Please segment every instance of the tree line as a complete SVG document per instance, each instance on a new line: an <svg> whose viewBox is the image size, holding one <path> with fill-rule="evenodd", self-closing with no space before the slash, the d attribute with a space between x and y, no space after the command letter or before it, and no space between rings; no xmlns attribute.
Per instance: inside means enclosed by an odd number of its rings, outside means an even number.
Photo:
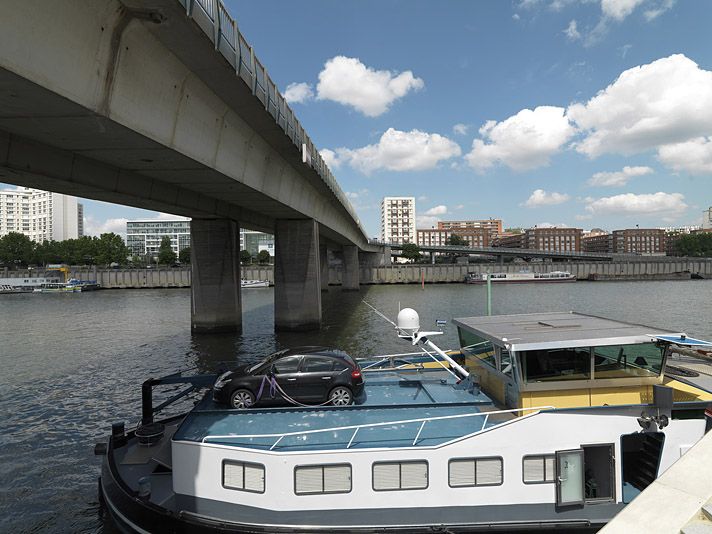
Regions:
<svg viewBox="0 0 712 534"><path fill-rule="evenodd" d="M79 238L60 241L44 241L38 244L22 233L11 232L0 238L0 266L12 268L23 268L30 265L43 266L55 264L110 266L144 265L154 263L154 257L133 257L120 235L113 233L104 233L98 237L84 236ZM190 263L190 248L184 248L178 256L172 250L170 237L166 236L162 239L157 258L159 264L172 265L179 261L183 263Z"/></svg>

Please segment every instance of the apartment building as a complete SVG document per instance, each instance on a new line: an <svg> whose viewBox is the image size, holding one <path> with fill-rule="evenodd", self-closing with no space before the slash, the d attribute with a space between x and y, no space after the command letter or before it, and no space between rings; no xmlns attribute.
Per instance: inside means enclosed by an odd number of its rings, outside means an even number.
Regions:
<svg viewBox="0 0 712 534"><path fill-rule="evenodd" d="M508 248L520 248L553 252L576 252L581 251L582 230L575 228L561 228L553 227L551 228L533 228L525 230L523 233L503 237L497 240L497 246Z"/></svg>
<svg viewBox="0 0 712 534"><path fill-rule="evenodd" d="M502 219L491 219L473 220L447 221L439 221L437 228L441 230L474 230L485 229L488 235L489 242L494 242L492 241L503 233Z"/></svg>
<svg viewBox="0 0 712 534"><path fill-rule="evenodd" d="M24 187L14 189L0 190L0 236L13 232L21 233L27 236L32 240L38 242L49 240L59 241L69 239L76 239L83 236L83 206L78 201L76 197Z"/></svg>
<svg viewBox="0 0 712 534"><path fill-rule="evenodd" d="M171 246L174 253L179 254L181 250L190 247L190 219L167 220L153 219L128 221L126 228L126 243L133 256L157 256L163 237L168 236L171 240Z"/></svg>
<svg viewBox="0 0 712 534"><path fill-rule="evenodd" d="M381 240L385 242L398 244L407 243L416 243L415 197L384 197L381 204Z"/></svg>
<svg viewBox="0 0 712 534"><path fill-rule="evenodd" d="M615 230L610 234L588 237L583 240L583 251L588 252L614 253L621 254L650 255L666 255L666 232L662 229L636 229L627 229Z"/></svg>

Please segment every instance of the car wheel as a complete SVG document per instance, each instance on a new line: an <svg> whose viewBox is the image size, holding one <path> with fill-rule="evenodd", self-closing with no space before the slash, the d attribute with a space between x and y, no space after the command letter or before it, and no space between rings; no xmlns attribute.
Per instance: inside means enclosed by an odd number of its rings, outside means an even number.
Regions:
<svg viewBox="0 0 712 534"><path fill-rule="evenodd" d="M253 394L249 390L245 389L238 389L233 392L230 398L230 407L238 409L244 409L249 408L253 406L255 402L255 398Z"/></svg>
<svg viewBox="0 0 712 534"><path fill-rule="evenodd" d="M332 405L337 406L345 406L350 405L353 401L353 396L351 391L348 387L342 386L338 386L331 390L329 396L329 400Z"/></svg>

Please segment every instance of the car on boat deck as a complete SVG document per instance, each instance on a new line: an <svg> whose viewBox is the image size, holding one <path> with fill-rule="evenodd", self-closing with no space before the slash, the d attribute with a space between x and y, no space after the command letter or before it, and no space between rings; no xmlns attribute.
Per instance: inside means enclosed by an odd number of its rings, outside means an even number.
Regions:
<svg viewBox="0 0 712 534"><path fill-rule="evenodd" d="M360 367L351 356L340 350L322 347L301 347L276 352L258 363L240 366L219 376L213 387L213 401L239 409L249 408L255 406L324 405L344 406L352 404L364 391L364 382Z"/></svg>

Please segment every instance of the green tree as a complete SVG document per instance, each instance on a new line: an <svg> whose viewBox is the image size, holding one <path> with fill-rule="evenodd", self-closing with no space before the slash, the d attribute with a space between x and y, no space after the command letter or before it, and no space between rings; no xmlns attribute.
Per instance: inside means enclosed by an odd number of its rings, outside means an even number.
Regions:
<svg viewBox="0 0 712 534"><path fill-rule="evenodd" d="M0 262L8 266L18 267L22 265L26 265L32 261L34 253L34 244L28 237L23 234L15 232L11 232L0 239Z"/></svg>
<svg viewBox="0 0 712 534"><path fill-rule="evenodd" d="M712 232L683 235L675 243L675 253L680 256L703 257L712 257Z"/></svg>
<svg viewBox="0 0 712 534"><path fill-rule="evenodd" d="M250 264L252 261L252 256L248 250L241 250L240 253L240 262L243 264Z"/></svg>
<svg viewBox="0 0 712 534"><path fill-rule="evenodd" d="M414 262L418 261L421 257L420 249L417 244L413 243L405 243L402 248L401 256Z"/></svg>
<svg viewBox="0 0 712 534"><path fill-rule="evenodd" d="M41 243L35 244L33 256L33 263L40 265L55 264L64 262L62 251L62 242L45 240Z"/></svg>
<svg viewBox="0 0 712 534"><path fill-rule="evenodd" d="M270 259L270 255L268 251L266 250L261 250L257 255L257 259L260 264L265 264L269 263Z"/></svg>
<svg viewBox="0 0 712 534"><path fill-rule="evenodd" d="M172 250L171 240L169 236L164 236L161 241L159 248L158 255L158 260L159 264L164 264L169 265L175 263L177 259L177 255Z"/></svg>
<svg viewBox="0 0 712 534"><path fill-rule="evenodd" d="M180 262L181 263L186 264L190 264L191 262L191 247L187 247L179 251L179 253L178 258Z"/></svg>
<svg viewBox="0 0 712 534"><path fill-rule="evenodd" d="M447 241L447 244L453 246L469 246L469 243L461 236L457 234L453 233L449 237Z"/></svg>
<svg viewBox="0 0 712 534"><path fill-rule="evenodd" d="M523 233L523 229L520 227L513 227L509 228L505 228L504 231L506 233L519 234Z"/></svg>
<svg viewBox="0 0 712 534"><path fill-rule="evenodd" d="M103 265L108 265L112 263L117 263L124 266L127 262L130 252L121 236L114 233L105 233L95 240L92 252L96 263Z"/></svg>

